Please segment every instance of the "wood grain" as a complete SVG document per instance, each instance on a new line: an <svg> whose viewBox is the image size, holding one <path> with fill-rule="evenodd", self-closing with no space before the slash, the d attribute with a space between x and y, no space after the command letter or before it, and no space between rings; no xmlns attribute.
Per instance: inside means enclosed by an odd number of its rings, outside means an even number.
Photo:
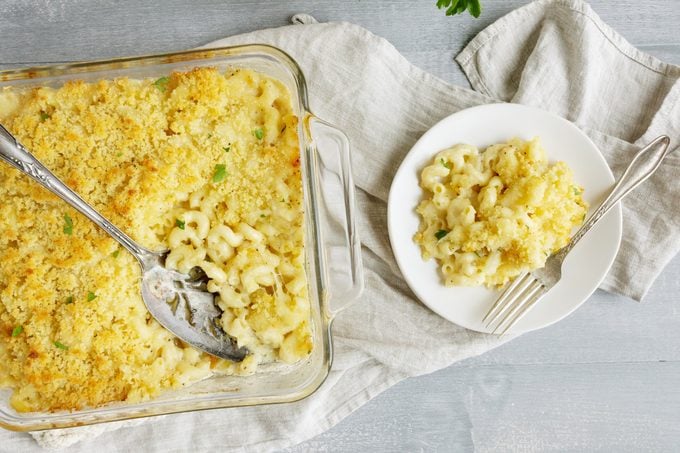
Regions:
<svg viewBox="0 0 680 453"><path fill-rule="evenodd" d="M676 258L659 278L646 301L640 304L599 291L581 309L559 324L522 337L494 351L427 376L407 380L382 394L331 430L288 451L376 451L672 451L680 444L680 320L678 295L680 291L680 258ZM483 0L484 12L478 21L465 16L448 18L434 7L435 0L342 1L330 0L276 2L257 0L139 1L131 0L5 0L0 5L0 68L163 52L190 48L229 35L261 28L287 25L291 14L309 12L321 21L351 21L387 38L411 62L452 83L468 84L452 58L475 34L507 12L528 2L523 0ZM671 63L680 64L680 3L676 0L592 0L591 5L604 20L640 49ZM14 436L11 451L34 449L34 444L25 436Z"/></svg>
<svg viewBox="0 0 680 453"><path fill-rule="evenodd" d="M680 291L680 258L676 257L660 277L645 301L638 303L599 291L573 315L556 325L521 337L484 355L461 362L431 375L408 379L382 394L331 430L287 451L291 452L390 451L474 451L489 452L598 451L675 451L680 441L680 393L678 386L680 375L680 316L678 302Z"/></svg>

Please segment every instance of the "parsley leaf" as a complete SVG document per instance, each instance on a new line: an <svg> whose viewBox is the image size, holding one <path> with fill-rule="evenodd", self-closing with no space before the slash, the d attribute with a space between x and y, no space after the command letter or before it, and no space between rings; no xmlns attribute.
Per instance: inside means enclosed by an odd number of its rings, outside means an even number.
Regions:
<svg viewBox="0 0 680 453"><path fill-rule="evenodd" d="M65 304L72 304L74 300L73 296L71 295L72 296L68 296L65 301Z"/></svg>
<svg viewBox="0 0 680 453"><path fill-rule="evenodd" d="M445 230L438 230L435 234L436 239L439 240L440 240L446 236L449 232Z"/></svg>
<svg viewBox="0 0 680 453"><path fill-rule="evenodd" d="M228 153L229 151L230 153L230 148L232 147L228 146L227 147L223 147L223 150Z"/></svg>
<svg viewBox="0 0 680 453"><path fill-rule="evenodd" d="M254 130L253 131L253 135L259 140L261 140L263 138L264 132L262 128L258 128Z"/></svg>
<svg viewBox="0 0 680 453"><path fill-rule="evenodd" d="M118 257L120 253L120 249L118 249L112 253L112 257L114 258L118 258Z"/></svg>
<svg viewBox="0 0 680 453"><path fill-rule="evenodd" d="M450 170L452 169L452 163L448 162L446 162L442 157L440 160L441 165L445 167Z"/></svg>
<svg viewBox="0 0 680 453"><path fill-rule="evenodd" d="M11 334L12 337L16 337L20 335L23 331L23 326L19 325L18 325L14 327Z"/></svg>
<svg viewBox="0 0 680 453"><path fill-rule="evenodd" d="M573 189L574 195L579 196L582 192L577 187L573 187Z"/></svg>
<svg viewBox="0 0 680 453"><path fill-rule="evenodd" d="M218 183L223 181L226 177L227 176L226 167L224 164L219 164L215 165L214 173L212 178L212 182L214 183Z"/></svg>
<svg viewBox="0 0 680 453"><path fill-rule="evenodd" d="M97 295L94 293L90 291L89 291L87 295L87 300L88 302L92 301L97 298Z"/></svg>
<svg viewBox="0 0 680 453"><path fill-rule="evenodd" d="M456 8L454 13L451 14L459 14L465 11L467 7L468 0L459 0L458 5Z"/></svg>
<svg viewBox="0 0 680 453"><path fill-rule="evenodd" d="M479 0L469 0L468 6L468 10L471 15L476 18L478 18L481 14L481 9L482 11L481 5Z"/></svg>
<svg viewBox="0 0 680 453"><path fill-rule="evenodd" d="M178 219L177 218L175 224L179 229L184 230L185 230L185 221Z"/></svg>
<svg viewBox="0 0 680 453"><path fill-rule="evenodd" d="M437 0L436 5L438 9L445 9L447 17L462 13L467 10L473 17L477 18L481 15L482 9L481 4L479 0Z"/></svg>
<svg viewBox="0 0 680 453"><path fill-rule="evenodd" d="M165 92L170 79L168 78L170 77L161 77L154 82L154 86L162 92Z"/></svg>
<svg viewBox="0 0 680 453"><path fill-rule="evenodd" d="M58 341L54 341L53 344L58 348L64 350L68 350L69 348L69 347Z"/></svg>
<svg viewBox="0 0 680 453"><path fill-rule="evenodd" d="M65 223L63 228L63 232L68 235L72 235L73 231L73 222L71 217L67 214L66 215L65 213L64 218Z"/></svg>
<svg viewBox="0 0 680 453"><path fill-rule="evenodd" d="M40 114L40 121L43 122L50 118L50 115L47 113L43 111L41 111Z"/></svg>

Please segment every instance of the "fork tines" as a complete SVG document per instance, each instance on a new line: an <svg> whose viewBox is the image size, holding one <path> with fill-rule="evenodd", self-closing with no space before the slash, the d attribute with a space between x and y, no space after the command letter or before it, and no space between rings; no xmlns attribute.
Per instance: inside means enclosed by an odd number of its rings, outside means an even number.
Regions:
<svg viewBox="0 0 680 453"><path fill-rule="evenodd" d="M510 328L516 324L519 320L546 292L545 286L529 272L524 272L512 281L506 288L490 309L482 320L482 322L487 329L491 329L494 325L492 333L496 333L505 334Z"/></svg>

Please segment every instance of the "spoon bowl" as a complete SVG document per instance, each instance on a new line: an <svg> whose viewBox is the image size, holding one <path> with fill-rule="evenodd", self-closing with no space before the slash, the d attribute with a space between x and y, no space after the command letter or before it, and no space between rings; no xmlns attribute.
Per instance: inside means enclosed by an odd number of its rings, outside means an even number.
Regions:
<svg viewBox="0 0 680 453"><path fill-rule="evenodd" d="M249 352L245 347L239 348L235 339L227 334L223 329L220 322L222 311L216 306L214 294L207 291L207 277L200 268L193 268L188 275L166 268L164 264L167 253L148 252L140 262L142 270L142 296L147 308L158 322L181 339L195 347L216 356L234 361L242 361Z"/></svg>

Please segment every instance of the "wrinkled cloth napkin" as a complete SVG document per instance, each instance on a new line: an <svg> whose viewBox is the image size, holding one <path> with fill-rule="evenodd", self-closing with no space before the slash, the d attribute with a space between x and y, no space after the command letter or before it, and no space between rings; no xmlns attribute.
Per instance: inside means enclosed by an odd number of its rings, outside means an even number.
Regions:
<svg viewBox="0 0 680 453"><path fill-rule="evenodd" d="M211 47L244 43L266 43L282 48L296 59L307 77L312 111L346 132L351 140L365 272L366 289L359 301L338 316L334 324L335 360L328 380L314 395L297 403L173 415L145 420L33 433L40 446L59 448L81 441L69 451L92 451L103 446L112 451L138 450L142 444L144 451L263 450L282 448L299 443L330 428L373 397L404 378L429 373L491 349L506 340L465 330L438 317L418 302L403 281L393 257L386 232L386 202L391 180L400 162L417 139L436 122L454 112L474 105L503 101L523 103L550 110L577 123L601 148L615 174L619 175L639 145L661 133L670 135L675 147L680 141L680 68L665 64L638 51L600 20L587 4L574 0L540 0L512 12L481 32L457 58L476 92L448 84L408 63L390 43L353 24L341 23L316 24L310 16L296 16L297 25L255 32L211 43ZM602 288L640 300L663 267L680 248L680 210L671 204L680 197L680 156L670 156L654 177L624 202L624 237L620 253ZM28 435L0 432L3 448L16 451L32 446Z"/></svg>

